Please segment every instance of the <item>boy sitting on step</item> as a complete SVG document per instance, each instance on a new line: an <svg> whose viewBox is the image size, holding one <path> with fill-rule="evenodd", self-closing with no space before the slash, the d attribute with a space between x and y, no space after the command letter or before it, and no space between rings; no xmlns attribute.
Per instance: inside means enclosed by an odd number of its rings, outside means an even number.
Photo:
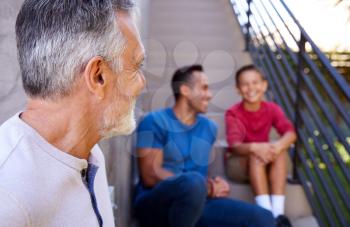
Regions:
<svg viewBox="0 0 350 227"><path fill-rule="evenodd" d="M287 118L282 110L276 103L263 101L264 93L266 92L268 85L261 71L255 65L247 65L238 70L235 77L237 89L242 97L242 101L234 105L226 111L225 117L226 127L226 138L231 152L227 154L226 167L226 171L229 178L237 181L237 177L242 179L242 171L244 176L248 177L254 193L256 204L271 211L276 219L278 226L284 223L288 226L289 221L284 215L285 188L287 173L287 151L291 144L295 142L296 136L293 125ZM269 134L273 126L281 136L277 141L269 141ZM237 170L237 166L242 169Z"/></svg>

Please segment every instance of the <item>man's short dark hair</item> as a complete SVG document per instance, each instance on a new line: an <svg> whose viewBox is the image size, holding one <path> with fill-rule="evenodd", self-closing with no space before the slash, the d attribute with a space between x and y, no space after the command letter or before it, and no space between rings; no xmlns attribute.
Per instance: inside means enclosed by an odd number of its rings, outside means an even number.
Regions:
<svg viewBox="0 0 350 227"><path fill-rule="evenodd" d="M187 85L191 86L193 72L199 71L197 72L203 72L203 68L202 65L196 64L195 65L187 66L177 69L173 75L171 83L172 90L176 101L177 100L178 100L181 94L180 93L180 87L183 85Z"/></svg>
<svg viewBox="0 0 350 227"><path fill-rule="evenodd" d="M265 80L264 74L262 72L256 65L250 64L248 65L242 66L236 73L235 78L236 86L240 85L239 84L239 81L240 77L244 72L249 71L255 71L260 74L262 79Z"/></svg>

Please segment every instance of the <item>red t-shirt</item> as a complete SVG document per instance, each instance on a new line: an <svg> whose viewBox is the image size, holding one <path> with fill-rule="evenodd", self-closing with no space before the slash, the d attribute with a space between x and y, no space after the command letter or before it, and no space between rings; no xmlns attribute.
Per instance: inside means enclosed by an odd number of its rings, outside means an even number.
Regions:
<svg viewBox="0 0 350 227"><path fill-rule="evenodd" d="M262 102L259 110L255 112L251 112L244 109L243 102L234 105L226 111L225 117L226 127L226 137L228 145L231 146L236 143L253 142L269 142L269 134L272 127L276 128L279 134L282 135L289 131L294 131L293 125L285 115L283 111L276 103L263 101Z"/></svg>

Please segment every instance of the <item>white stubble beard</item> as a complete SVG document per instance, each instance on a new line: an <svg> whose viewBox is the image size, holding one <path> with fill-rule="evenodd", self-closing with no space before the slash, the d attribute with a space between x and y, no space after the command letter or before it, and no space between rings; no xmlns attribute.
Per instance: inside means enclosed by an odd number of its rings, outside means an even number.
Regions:
<svg viewBox="0 0 350 227"><path fill-rule="evenodd" d="M115 102L113 103L105 110L103 118L103 128L101 132L102 139L107 139L116 136L125 135L129 135L134 131L136 127L136 123L134 111L136 100L130 100L130 104L129 102L130 107L128 110L126 114L122 114L119 118L117 114L118 112L118 107Z"/></svg>

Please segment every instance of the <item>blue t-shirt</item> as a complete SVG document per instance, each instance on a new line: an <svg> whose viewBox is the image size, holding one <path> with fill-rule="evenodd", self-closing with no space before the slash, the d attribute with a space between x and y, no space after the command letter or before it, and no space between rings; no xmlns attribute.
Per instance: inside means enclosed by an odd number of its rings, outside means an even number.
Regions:
<svg viewBox="0 0 350 227"><path fill-rule="evenodd" d="M190 125L186 125L179 121L175 115L172 108L167 108L158 111L152 112L145 116L139 125L137 131L137 148L157 148L162 150L164 159L163 162L163 167L175 174L180 174L189 171L196 171L207 177L208 164L211 150L216 138L217 131L217 127L215 123L202 115L197 115L195 124Z"/></svg>

